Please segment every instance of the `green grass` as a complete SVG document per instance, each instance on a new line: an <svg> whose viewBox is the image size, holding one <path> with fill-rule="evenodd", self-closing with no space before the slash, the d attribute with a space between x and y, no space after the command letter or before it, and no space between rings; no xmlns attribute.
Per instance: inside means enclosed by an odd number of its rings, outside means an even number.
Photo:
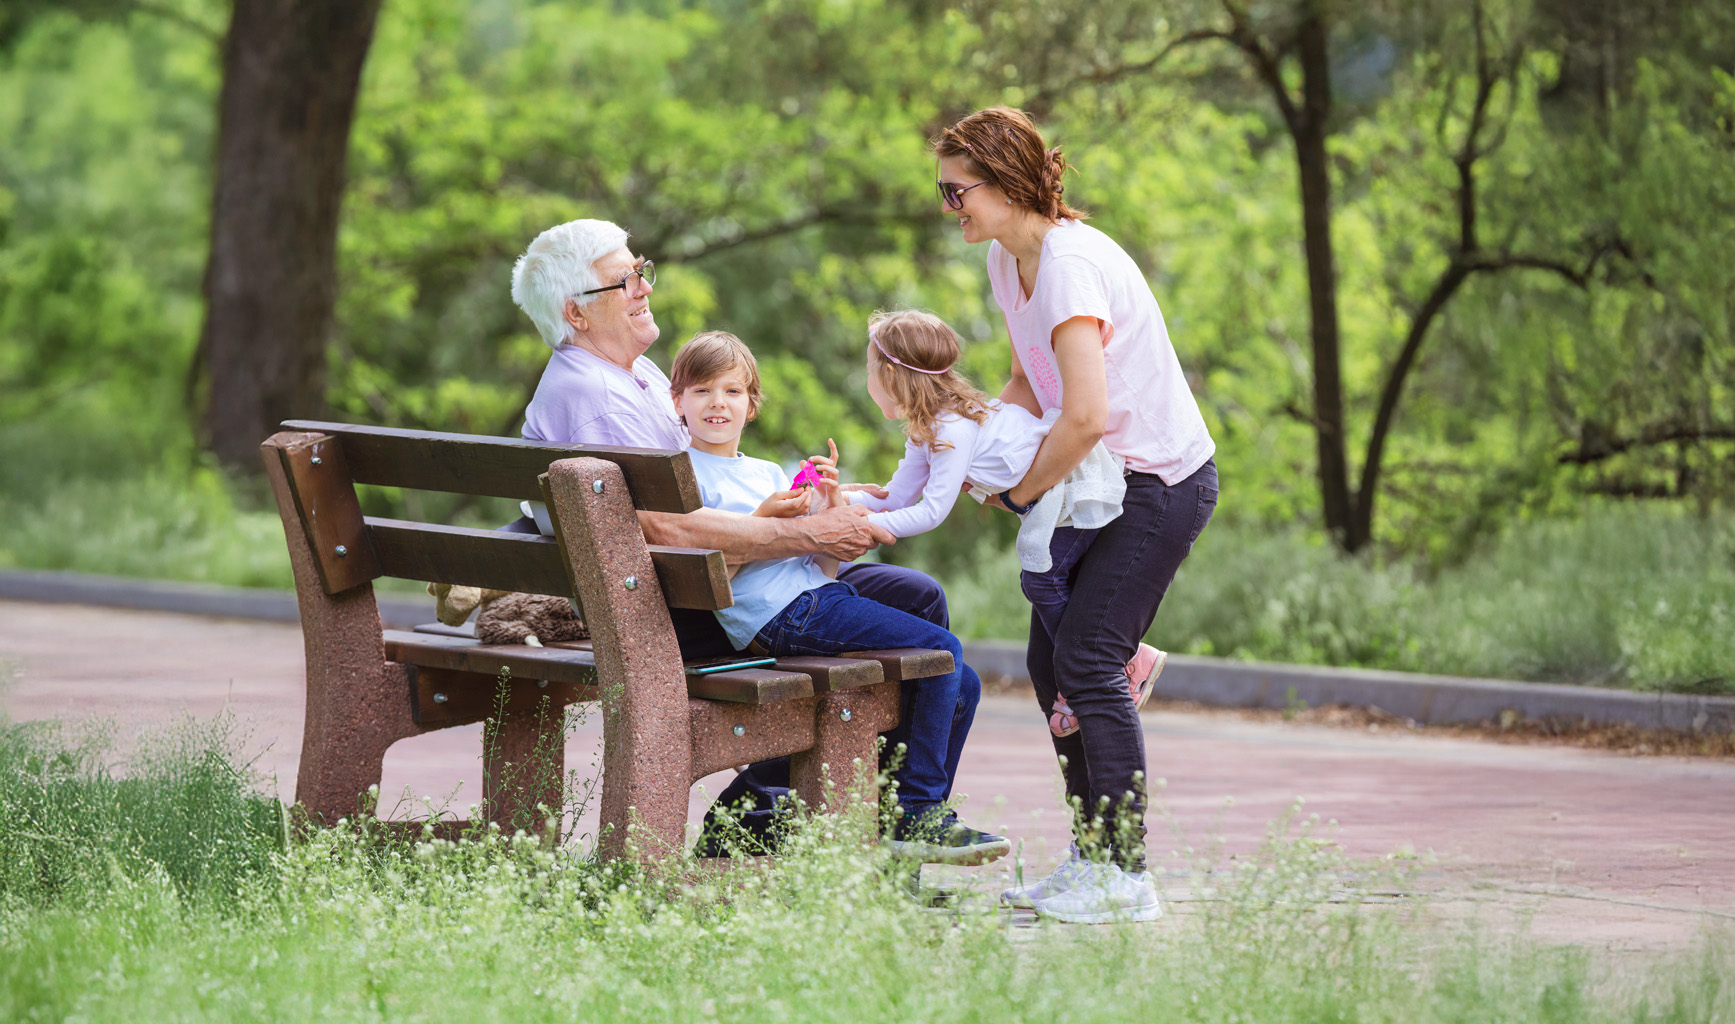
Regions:
<svg viewBox="0 0 1735 1024"><path fill-rule="evenodd" d="M279 802L255 795L244 773L230 764L227 719L207 725L188 722L146 740L134 755L129 774L111 772L107 739L101 731L76 735L51 722L10 723L0 720L0 906L77 906L103 897L127 880L146 876L158 879L189 900L222 899L236 884L269 868L274 851L287 843Z"/></svg>
<svg viewBox="0 0 1735 1024"><path fill-rule="evenodd" d="M788 855L768 865L712 875L674 861L649 872L593 862L575 848L489 834L462 843L382 844L362 829L331 829L288 844L275 827L254 827L255 798L222 758L223 730L185 731L134 765L130 783L150 798L126 799L92 746L57 746L50 730L10 726L0 733L0 840L6 860L37 865L0 875L0 1020L289 1020L1066 1021L1732 1022L1735 954L1714 934L1689 953L1611 968L1588 953L1436 922L1424 907L1327 902L1388 868L1348 862L1311 837L1312 823L1285 819L1239 867L1179 883L1214 888L1219 898L1153 924L1115 927L1015 927L978 899L955 911L923 910L900 894L877 854L840 839L837 818L800 827Z"/></svg>
<svg viewBox="0 0 1735 1024"><path fill-rule="evenodd" d="M1705 693L1735 693L1735 515L1721 513L1702 520L1683 508L1650 504L1613 504L1588 509L1577 518L1516 522L1459 563L1429 574L1404 561L1341 557L1318 540L1290 531L1213 523L1174 581L1149 637L1170 651L1232 658ZM972 577L946 579L955 625L974 638L1022 638L1030 613L1013 585L1018 566L1012 553L984 552Z"/></svg>

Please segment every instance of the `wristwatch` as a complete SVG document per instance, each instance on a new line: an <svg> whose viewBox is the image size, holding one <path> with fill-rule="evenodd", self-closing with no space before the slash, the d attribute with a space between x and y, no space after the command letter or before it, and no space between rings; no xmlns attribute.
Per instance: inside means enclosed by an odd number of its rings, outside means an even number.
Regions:
<svg viewBox="0 0 1735 1024"><path fill-rule="evenodd" d="M1008 489L999 493L997 497L1009 510L1020 516L1027 514L1041 498L1034 499L1028 504L1022 506L1014 502L1010 497L1010 487Z"/></svg>

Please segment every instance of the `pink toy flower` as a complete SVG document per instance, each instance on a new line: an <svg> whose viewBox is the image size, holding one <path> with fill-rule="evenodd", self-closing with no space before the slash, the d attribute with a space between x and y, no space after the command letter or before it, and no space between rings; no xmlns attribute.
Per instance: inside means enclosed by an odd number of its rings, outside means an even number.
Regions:
<svg viewBox="0 0 1735 1024"><path fill-rule="evenodd" d="M824 478L815 470L810 461L804 460L801 464L800 468L792 483L792 488L800 488L806 486L816 486L824 483Z"/></svg>

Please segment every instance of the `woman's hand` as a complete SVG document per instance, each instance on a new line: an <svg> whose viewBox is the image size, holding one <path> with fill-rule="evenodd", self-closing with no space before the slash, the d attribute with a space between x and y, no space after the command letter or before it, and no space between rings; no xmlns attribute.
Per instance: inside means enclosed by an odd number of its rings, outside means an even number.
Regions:
<svg viewBox="0 0 1735 1024"><path fill-rule="evenodd" d="M785 518L801 516L807 513L810 505L811 493L805 488L796 488L772 493L756 508L752 515L760 517Z"/></svg>
<svg viewBox="0 0 1735 1024"><path fill-rule="evenodd" d="M984 505L1004 510L1019 515L1005 503L1001 496L1002 492L990 496L983 501ZM1026 500L1021 500L1016 487L1008 490L1013 491L1012 495L1013 501L1019 501L1027 511L1037 503L1047 492L1045 491Z"/></svg>
<svg viewBox="0 0 1735 1024"><path fill-rule="evenodd" d="M839 491L845 494L855 492L867 493L876 498L883 499L888 497L890 492L882 485L873 483L846 483L839 485Z"/></svg>

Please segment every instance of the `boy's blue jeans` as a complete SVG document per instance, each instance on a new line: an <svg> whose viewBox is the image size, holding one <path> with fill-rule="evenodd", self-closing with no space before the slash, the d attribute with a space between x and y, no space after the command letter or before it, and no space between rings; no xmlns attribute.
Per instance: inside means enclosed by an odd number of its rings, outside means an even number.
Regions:
<svg viewBox="0 0 1735 1024"><path fill-rule="evenodd" d="M898 802L907 814L918 814L949 798L964 744L980 698L980 682L974 671L963 662L960 642L949 631L919 617L859 596L851 584L840 582L805 591L762 628L755 640L773 656L832 655L848 651L909 647L947 650L953 655L954 669L949 674L903 682L900 725L884 735L890 751L901 743L906 747L901 765L892 774L898 785Z"/></svg>

